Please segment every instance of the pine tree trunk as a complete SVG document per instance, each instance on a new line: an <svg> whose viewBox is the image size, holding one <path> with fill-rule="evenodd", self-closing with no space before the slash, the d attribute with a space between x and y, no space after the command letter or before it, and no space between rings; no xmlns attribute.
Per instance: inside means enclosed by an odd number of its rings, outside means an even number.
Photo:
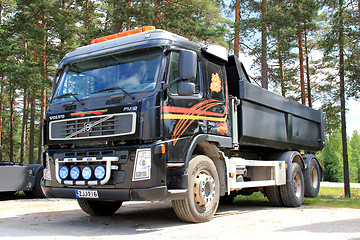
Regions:
<svg viewBox="0 0 360 240"><path fill-rule="evenodd" d="M4 77L2 76L1 75L1 80L0 85L1 83L0 107L0 162L2 161L3 157L3 139L2 126L3 104L3 90L4 86L3 81ZM0 27L2 24L2 1L0 0ZM1 35L1 31L0 33Z"/></svg>
<svg viewBox="0 0 360 240"><path fill-rule="evenodd" d="M35 142L35 103L36 105L35 96L35 91L33 91L31 97L31 101L30 106L31 104L30 113L30 117L29 136L29 164L33 164L35 163L34 160Z"/></svg>
<svg viewBox="0 0 360 240"><path fill-rule="evenodd" d="M23 115L22 124L21 141L21 145L20 162L24 164L26 159L26 136L27 132L28 112L28 102L27 89L25 86L23 96ZM25 38L24 43L24 61L26 62L28 61L27 56L27 41Z"/></svg>
<svg viewBox="0 0 360 240"><path fill-rule="evenodd" d="M285 76L284 72L283 57L283 52L281 50L281 41L280 37L277 37L278 48L278 52L279 68L280 81L281 87L282 96L286 97L285 96L286 94L285 83Z"/></svg>
<svg viewBox="0 0 360 240"><path fill-rule="evenodd" d="M161 20L161 0L156 0L154 1L155 19L156 23L161 26L160 22Z"/></svg>
<svg viewBox="0 0 360 240"><path fill-rule="evenodd" d="M360 30L360 0L358 0L358 10L359 14L358 16L359 28L359 32ZM359 178L360 178L360 177L359 176Z"/></svg>
<svg viewBox="0 0 360 240"><path fill-rule="evenodd" d="M267 12L267 0L262 0L262 18L263 22L262 24L261 39L262 45L261 64L261 71L262 87L266 89L268 89L268 72L267 53L267 22L266 24L265 19Z"/></svg>
<svg viewBox="0 0 360 240"><path fill-rule="evenodd" d="M302 36L300 28L300 23L298 26L298 42L299 54L300 72L300 78L301 96L301 102L304 106L306 103L305 88L304 73L303 56L303 51Z"/></svg>
<svg viewBox="0 0 360 240"><path fill-rule="evenodd" d="M1 81L0 104L0 147L1 145L0 150L0 161L4 160L3 159L3 138L2 127L3 111L3 93L4 85L2 81L3 81L3 77L1 77Z"/></svg>
<svg viewBox="0 0 360 240"><path fill-rule="evenodd" d="M234 53L236 57L239 57L239 32L240 14L240 0L236 0L235 5L235 30L234 47Z"/></svg>
<svg viewBox="0 0 360 240"><path fill-rule="evenodd" d="M23 109L23 114L22 125L21 144L21 153L20 160L21 158L21 163L25 163L26 157L26 137L28 122L28 104L27 89L24 90Z"/></svg>
<svg viewBox="0 0 360 240"><path fill-rule="evenodd" d="M30 117L29 136L29 164L34 164L35 162L34 156L35 148L35 131L36 105L35 90L33 90L31 94L31 102ZM33 62L35 62L36 63L38 59L37 55L37 51L36 47L38 44L38 40L39 39L35 38L35 45L33 58ZM36 28L38 28L38 26L36 23Z"/></svg>
<svg viewBox="0 0 360 240"><path fill-rule="evenodd" d="M61 57L65 55L65 37L62 32L64 31L61 31L59 35L60 39L60 55ZM65 11L66 7L65 4L65 0L62 0L62 4L61 2L62 9L58 11L60 11L60 17L61 15L63 16L65 15ZM65 25L65 23L58 26L61 30L63 30L67 27L63 26Z"/></svg>
<svg viewBox="0 0 360 240"><path fill-rule="evenodd" d="M339 52L340 74L340 92L341 114L341 122L342 138L343 160L344 183L344 187L345 197L351 198L350 187L349 174L348 153L347 144L346 127L346 123L345 88L345 80L344 57L344 25L343 0L339 0L339 8L340 6L339 15Z"/></svg>
<svg viewBox="0 0 360 240"><path fill-rule="evenodd" d="M40 128L39 132L38 153L38 163L42 163L42 158L43 146L42 142L43 142L42 136L44 135L42 134L43 128L43 122L45 118L46 96L46 90L47 70L47 36L45 36L44 39L43 51L41 59L42 65L42 80L41 99L41 103L40 122L39 126ZM43 19L44 23L42 26L43 30L44 29L46 28L45 21L46 17L44 14Z"/></svg>
<svg viewBox="0 0 360 240"><path fill-rule="evenodd" d="M12 84L10 82L10 131L9 135L10 141L9 155L9 159L12 163L14 160L14 115L15 97L15 91L13 88Z"/></svg>
<svg viewBox="0 0 360 240"><path fill-rule="evenodd" d="M89 28L88 30L88 24L89 20L88 18L89 8L88 10L89 6L89 0L86 0L85 5L85 29L88 33Z"/></svg>
<svg viewBox="0 0 360 240"><path fill-rule="evenodd" d="M308 106L311 107L312 107L311 88L310 77L309 58L308 45L307 38L307 34L306 29L304 33L305 47L305 54L306 66L307 84L307 88Z"/></svg>
<svg viewBox="0 0 360 240"><path fill-rule="evenodd" d="M122 31L123 30L122 26L122 22L120 17L116 11L113 11L112 14L112 19L113 23L112 28L112 33L117 33ZM113 9L117 10L121 8L122 2L118 1L114 1L113 4Z"/></svg>

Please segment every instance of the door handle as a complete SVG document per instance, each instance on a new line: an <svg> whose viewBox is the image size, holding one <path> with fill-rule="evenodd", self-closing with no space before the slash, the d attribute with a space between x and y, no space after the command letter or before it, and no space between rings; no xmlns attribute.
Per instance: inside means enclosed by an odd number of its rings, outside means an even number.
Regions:
<svg viewBox="0 0 360 240"><path fill-rule="evenodd" d="M198 126L204 127L205 125L206 127L206 123L205 120L198 120Z"/></svg>

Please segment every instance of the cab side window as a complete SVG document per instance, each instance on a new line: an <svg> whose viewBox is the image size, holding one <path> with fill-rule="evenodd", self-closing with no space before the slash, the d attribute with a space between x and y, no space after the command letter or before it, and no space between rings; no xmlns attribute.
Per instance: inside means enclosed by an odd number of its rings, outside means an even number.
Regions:
<svg viewBox="0 0 360 240"><path fill-rule="evenodd" d="M178 84L179 82L172 84L173 81L179 78L179 61L180 53L178 52L172 52L171 55L170 59L168 83L170 83L171 85L172 86L168 89L171 95L175 95L179 94L177 92ZM200 92L201 87L200 80L200 72L199 67L200 69L200 64L198 64L196 78L194 82L195 84L195 94L199 94Z"/></svg>

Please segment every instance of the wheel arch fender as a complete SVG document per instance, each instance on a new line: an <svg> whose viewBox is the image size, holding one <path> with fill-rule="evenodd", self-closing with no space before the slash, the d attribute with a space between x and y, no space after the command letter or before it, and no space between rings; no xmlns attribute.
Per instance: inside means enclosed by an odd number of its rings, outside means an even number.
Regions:
<svg viewBox="0 0 360 240"><path fill-rule="evenodd" d="M288 182L290 181L291 171L291 167L290 167L293 162L295 162L299 164L301 169L304 170L306 166L303 158L301 154L297 151L286 151L284 152L278 152L270 154L266 156L266 160L279 161L285 161L286 165L286 182Z"/></svg>
<svg viewBox="0 0 360 240"><path fill-rule="evenodd" d="M44 168L42 164L29 164L31 165L27 165L33 170L33 174L34 178L35 180L35 178L40 171L44 169Z"/></svg>
<svg viewBox="0 0 360 240"><path fill-rule="evenodd" d="M320 180L324 179L323 178L323 171L320 160L313 154L303 154L302 157L304 161L305 167L303 170L306 170L310 164L312 162L310 161L314 161L318 164L320 172Z"/></svg>
<svg viewBox="0 0 360 240"><path fill-rule="evenodd" d="M184 166L186 170L190 161L193 155L204 155L208 157L213 161L217 171L220 183L220 196L225 194L227 188L226 183L227 183L226 176L226 165L225 160L222 155L220 150L219 150L218 146L223 147L230 147L232 143L228 141L230 139L219 136L203 135L198 135L192 142L186 154L185 159Z"/></svg>

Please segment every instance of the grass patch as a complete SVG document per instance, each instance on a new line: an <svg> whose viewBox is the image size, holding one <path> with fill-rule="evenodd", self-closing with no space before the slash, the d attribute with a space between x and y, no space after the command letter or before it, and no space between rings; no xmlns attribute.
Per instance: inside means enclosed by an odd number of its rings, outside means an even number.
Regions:
<svg viewBox="0 0 360 240"><path fill-rule="evenodd" d="M304 198L303 205L310 206L316 206L339 207L353 207L360 208L360 188L351 188L351 198L344 198L344 189L336 187L321 187L319 194L317 198ZM261 203L268 203L268 199L260 192L256 192L249 196L238 195L234 200L234 202L242 203L246 202L247 203L253 202L254 204Z"/></svg>
<svg viewBox="0 0 360 240"><path fill-rule="evenodd" d="M255 192L252 194L247 196L245 195L239 195L235 197L234 202L268 202L268 199L260 192Z"/></svg>
<svg viewBox="0 0 360 240"><path fill-rule="evenodd" d="M351 198L345 198L344 195L344 190L343 188L333 187L321 187L320 190L319 194L317 198L305 198L303 204L306 205L322 206L335 207L356 207L360 208L360 189L358 188L351 188Z"/></svg>

